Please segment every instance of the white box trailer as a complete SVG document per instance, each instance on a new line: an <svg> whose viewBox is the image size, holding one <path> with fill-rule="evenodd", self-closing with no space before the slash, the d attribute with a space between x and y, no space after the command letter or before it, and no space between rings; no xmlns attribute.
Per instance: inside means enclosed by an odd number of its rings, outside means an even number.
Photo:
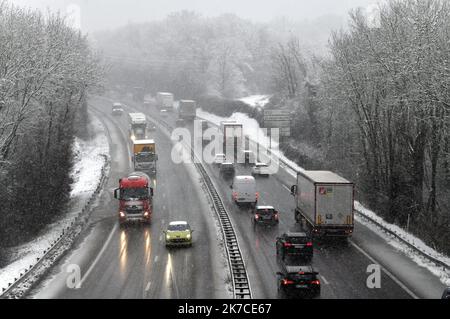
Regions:
<svg viewBox="0 0 450 319"><path fill-rule="evenodd" d="M182 119L189 121L194 121L196 117L196 113L197 105L195 101L191 100L180 100L179 102L179 106L178 110L179 118Z"/></svg>
<svg viewBox="0 0 450 319"><path fill-rule="evenodd" d="M297 222L304 220L310 225L312 235L318 236L349 237L353 234L354 228L354 184L338 175L332 172L326 171L306 171L297 173L297 184L291 187L291 192L296 200L295 218Z"/></svg>
<svg viewBox="0 0 450 319"><path fill-rule="evenodd" d="M174 96L172 93L164 92L158 92L156 96L156 100L158 109L162 110L173 111L174 107Z"/></svg>

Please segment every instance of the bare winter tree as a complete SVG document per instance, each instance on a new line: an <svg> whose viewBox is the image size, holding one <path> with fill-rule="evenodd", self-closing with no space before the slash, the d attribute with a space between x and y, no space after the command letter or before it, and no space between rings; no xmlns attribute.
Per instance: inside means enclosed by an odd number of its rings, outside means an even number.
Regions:
<svg viewBox="0 0 450 319"><path fill-rule="evenodd" d="M369 26L365 17L359 10L351 14L352 24L349 32L335 33L331 41L333 59L327 71L327 90L335 95L330 98L334 104L341 103L352 110L359 133L358 141L364 168L360 171L372 203L384 211L387 218L402 225L406 224L407 219L411 219L413 225L418 225L415 231L442 245L442 234L448 231L448 213L438 207L449 204L448 188L439 190L438 185L443 185L443 179L438 176L445 159L442 151L449 134L449 108L450 62L448 58L450 51L450 37L449 33L450 9L447 1L422 0L418 1L392 1L380 7L379 24L375 27Z"/></svg>
<svg viewBox="0 0 450 319"><path fill-rule="evenodd" d="M55 217L63 208L70 190L70 182L69 174L72 163L72 144L75 131L75 125L88 92L99 84L100 74L98 60L91 52L86 39L80 33L69 28L64 19L58 15L43 16L37 12L20 9L3 2L0 6L0 116L0 178L1 182L0 197L2 204L0 208L0 238L4 244L23 239L37 231Z"/></svg>

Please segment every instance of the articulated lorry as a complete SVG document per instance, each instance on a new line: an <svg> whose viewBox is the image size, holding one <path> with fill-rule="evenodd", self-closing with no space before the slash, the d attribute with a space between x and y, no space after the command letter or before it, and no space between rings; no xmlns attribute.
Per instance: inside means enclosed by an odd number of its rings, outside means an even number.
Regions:
<svg viewBox="0 0 450 319"><path fill-rule="evenodd" d="M173 111L174 105L174 96L172 93L162 92L158 92L156 96L157 109L162 110Z"/></svg>
<svg viewBox="0 0 450 319"><path fill-rule="evenodd" d="M338 175L332 172L326 171L305 171L297 173L297 184L291 187L291 194L295 197L296 201L295 218L297 222L305 221L310 226L311 234L318 237L332 236L333 237L349 237L353 234L354 228L354 184Z"/></svg>
<svg viewBox="0 0 450 319"><path fill-rule="evenodd" d="M119 188L115 189L114 194L115 199L119 200L119 222L121 226L129 222L136 221L150 224L153 211L153 189L151 186L151 180L147 175L141 172L135 172L125 178L119 179Z"/></svg>
<svg viewBox="0 0 450 319"><path fill-rule="evenodd" d="M134 141L139 140L143 140L147 138L147 122L145 114L141 113L129 113L129 117L128 117L130 129L129 130L131 140Z"/></svg>
<svg viewBox="0 0 450 319"><path fill-rule="evenodd" d="M139 171L146 172L150 174L155 175L157 171L157 163L158 157L156 153L156 144L154 140L137 140L133 142L133 160L134 170Z"/></svg>
<svg viewBox="0 0 450 319"><path fill-rule="evenodd" d="M194 121L196 117L196 112L197 106L195 101L189 100L182 100L180 101L179 102L179 107L178 112L179 118L184 120L187 121Z"/></svg>

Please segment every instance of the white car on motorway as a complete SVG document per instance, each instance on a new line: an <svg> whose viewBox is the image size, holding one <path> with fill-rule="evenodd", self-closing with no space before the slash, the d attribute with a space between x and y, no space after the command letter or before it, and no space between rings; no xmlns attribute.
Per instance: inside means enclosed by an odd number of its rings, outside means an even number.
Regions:
<svg viewBox="0 0 450 319"><path fill-rule="evenodd" d="M252 175L266 176L270 176L271 175L269 165L264 163L257 163L253 166L252 171Z"/></svg>
<svg viewBox="0 0 450 319"><path fill-rule="evenodd" d="M214 164L216 165L220 165L226 162L226 155L224 154L216 154L214 160Z"/></svg>

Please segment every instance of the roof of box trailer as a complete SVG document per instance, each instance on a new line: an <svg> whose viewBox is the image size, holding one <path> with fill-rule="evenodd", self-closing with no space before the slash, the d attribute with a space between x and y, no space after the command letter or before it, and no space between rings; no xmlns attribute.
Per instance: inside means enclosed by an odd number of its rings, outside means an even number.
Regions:
<svg viewBox="0 0 450 319"><path fill-rule="evenodd" d="M150 139L151 140L138 140L134 141L134 144L137 145L155 144L155 141Z"/></svg>
<svg viewBox="0 0 450 319"><path fill-rule="evenodd" d="M347 184L351 183L351 182L340 176L330 171L305 171L299 174L303 175L310 180L316 183L328 183L332 184L334 183Z"/></svg>

